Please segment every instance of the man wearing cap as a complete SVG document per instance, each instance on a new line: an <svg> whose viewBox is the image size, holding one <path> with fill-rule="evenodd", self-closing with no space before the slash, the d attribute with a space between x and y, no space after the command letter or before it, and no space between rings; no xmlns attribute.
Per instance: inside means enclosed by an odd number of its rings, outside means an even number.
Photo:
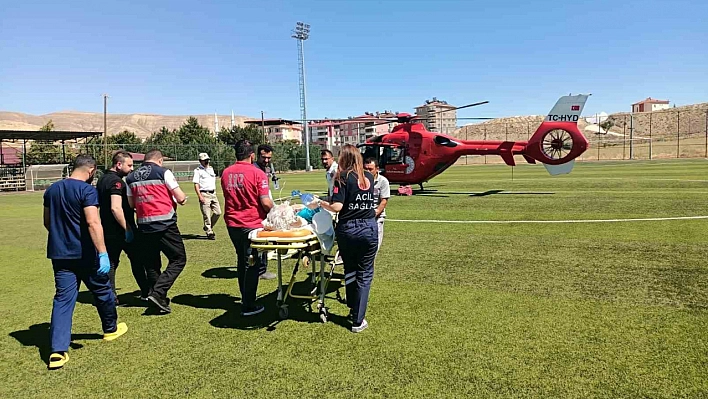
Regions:
<svg viewBox="0 0 708 399"><path fill-rule="evenodd" d="M193 182L200 204L200 208L203 216L204 228L208 239L215 240L215 235L213 228L221 214L221 208L215 191L216 185L216 175L212 167L209 165L210 159L208 153L200 153L198 157L200 166L194 170Z"/></svg>

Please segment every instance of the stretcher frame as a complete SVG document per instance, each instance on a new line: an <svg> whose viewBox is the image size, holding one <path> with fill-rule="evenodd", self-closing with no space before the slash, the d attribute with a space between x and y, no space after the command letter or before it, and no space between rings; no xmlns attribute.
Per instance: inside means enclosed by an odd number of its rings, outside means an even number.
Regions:
<svg viewBox="0 0 708 399"><path fill-rule="evenodd" d="M325 298L328 284L332 276L332 271L325 278L325 255L322 251L320 243L316 235L312 234L304 237L257 237L251 239L251 247L260 251L275 251L277 255L277 269L278 283L276 304L279 308L279 315L280 319L286 319L289 313L286 301L288 297L309 300L309 308L312 313L312 303L315 302L321 322L326 323L329 315L328 309L325 305ZM311 283L312 287L309 295L295 295L292 291L301 262L305 264L310 263L312 267ZM290 257L297 259L285 293L283 291L283 273L282 264L283 256L291 250L295 250L296 254ZM319 274L316 269L315 258L319 258L320 267Z"/></svg>

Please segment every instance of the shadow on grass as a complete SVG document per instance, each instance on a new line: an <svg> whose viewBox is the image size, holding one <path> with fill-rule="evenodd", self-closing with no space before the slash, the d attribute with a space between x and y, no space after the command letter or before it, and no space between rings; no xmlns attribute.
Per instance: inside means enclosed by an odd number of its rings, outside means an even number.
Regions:
<svg viewBox="0 0 708 399"><path fill-rule="evenodd" d="M176 296L172 299L173 303L201 309L225 310L223 314L211 320L210 324L217 328L231 328L243 330L255 330L265 328L269 331L273 331L281 321L277 304L277 291L257 297L257 304L265 306L265 311L257 315L246 317L241 316L241 307L240 298L227 294L213 294L199 295L185 294ZM316 309L316 304L308 300L289 297L286 302L288 306L288 315L287 320L309 323L322 323ZM301 295L307 295L312 287L309 279L295 283L292 292ZM351 327L346 317L330 314L328 320L347 329ZM341 286L339 282L328 284L328 294L336 292ZM328 295L325 302L337 300ZM284 294L288 286L283 286ZM311 304L314 311L310 311Z"/></svg>
<svg viewBox="0 0 708 399"><path fill-rule="evenodd" d="M483 192L476 193L474 192L463 192L441 191L435 190L426 189L422 190L414 190L412 194L429 197L442 197L446 198L450 195L466 195L472 197L483 197L493 195L554 195L554 192L506 192L503 190L490 190Z"/></svg>
<svg viewBox="0 0 708 399"><path fill-rule="evenodd" d="M205 271L200 275L207 278L224 279L235 279L238 277L237 268L234 266L227 266L223 267L218 267L209 269Z"/></svg>
<svg viewBox="0 0 708 399"><path fill-rule="evenodd" d="M208 240L208 239L205 235L189 234L181 234L181 238L184 240Z"/></svg>
<svg viewBox="0 0 708 399"><path fill-rule="evenodd" d="M139 290L134 291L117 295L119 307L147 307L149 302L143 301L139 298L140 294L141 294ZM90 291L82 291L78 293L77 302L84 304L95 305L93 296Z"/></svg>
<svg viewBox="0 0 708 399"><path fill-rule="evenodd" d="M46 323L36 324L31 326L26 330L13 331L9 335L15 339L24 346L33 346L38 348L39 354L42 361L46 364L48 364L51 352L50 337L50 323ZM76 340L98 340L103 338L103 334L72 334L71 339L70 348L75 350L83 348L82 344L72 342Z"/></svg>

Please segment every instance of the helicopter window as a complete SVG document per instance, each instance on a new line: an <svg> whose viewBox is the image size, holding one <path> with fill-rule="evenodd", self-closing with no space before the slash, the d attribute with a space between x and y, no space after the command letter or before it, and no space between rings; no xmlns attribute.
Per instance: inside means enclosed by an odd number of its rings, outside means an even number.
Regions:
<svg viewBox="0 0 708 399"><path fill-rule="evenodd" d="M385 157L387 165L388 164L403 163L404 153L403 149L401 148L396 148L390 147L386 149Z"/></svg>
<svg viewBox="0 0 708 399"><path fill-rule="evenodd" d="M442 145L448 147L454 147L458 144L448 138L443 136L436 136L434 140L437 144Z"/></svg>

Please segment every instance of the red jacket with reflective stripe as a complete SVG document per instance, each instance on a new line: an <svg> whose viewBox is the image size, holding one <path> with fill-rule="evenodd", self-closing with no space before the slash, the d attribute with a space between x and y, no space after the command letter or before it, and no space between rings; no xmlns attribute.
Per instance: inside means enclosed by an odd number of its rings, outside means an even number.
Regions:
<svg viewBox="0 0 708 399"><path fill-rule="evenodd" d="M134 200L137 218L137 223L140 230L147 233L162 231L166 229L177 221L175 209L176 209L172 194L166 184L164 177L166 169L156 164L150 162L146 162L139 168L130 173L127 177L126 181L131 192Z"/></svg>

